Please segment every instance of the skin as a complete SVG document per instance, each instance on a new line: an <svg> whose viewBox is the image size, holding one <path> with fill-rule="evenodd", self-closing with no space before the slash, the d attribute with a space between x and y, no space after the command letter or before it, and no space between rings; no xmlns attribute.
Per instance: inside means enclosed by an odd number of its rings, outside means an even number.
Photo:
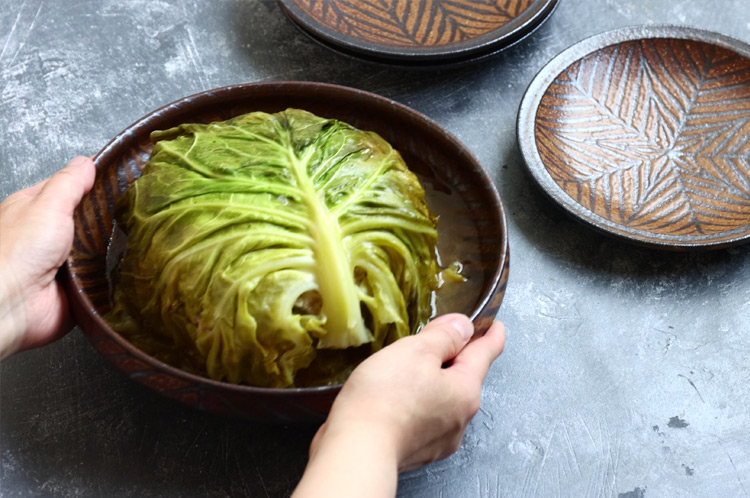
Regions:
<svg viewBox="0 0 750 498"><path fill-rule="evenodd" d="M504 326L497 321L484 336L473 339L473 324L465 315L449 314L433 320L419 334L401 339L368 358L352 374L337 397L329 415L311 443L308 465L293 498L380 497L395 497L399 473L447 457L458 449L468 424L479 409L481 386L491 364L502 352L505 341ZM90 158L76 157L62 170L39 184L12 194L0 204L0 358L54 341L73 328L67 299L55 276L70 252L74 234L73 213L83 196L93 187L96 171Z"/></svg>
<svg viewBox="0 0 750 498"><path fill-rule="evenodd" d="M0 359L16 352L50 343L68 332L72 327L67 299L55 276L70 252L74 230L72 214L82 198L92 187L95 177L95 167L90 158L78 157L70 161L67 166L46 180L9 196L0 205L0 315Z"/></svg>
<svg viewBox="0 0 750 498"><path fill-rule="evenodd" d="M503 324L496 322L484 336L469 342L474 330L471 321L463 315L452 314L441 317L428 324L419 334L401 339L367 359L354 371L338 396L326 421L317 433L311 445L309 463L292 498L337 497L395 497L399 471L414 469L433 461L447 457L458 449L467 425L479 409L481 386L491 364L504 349L505 337ZM450 361L446 369L441 366Z"/></svg>

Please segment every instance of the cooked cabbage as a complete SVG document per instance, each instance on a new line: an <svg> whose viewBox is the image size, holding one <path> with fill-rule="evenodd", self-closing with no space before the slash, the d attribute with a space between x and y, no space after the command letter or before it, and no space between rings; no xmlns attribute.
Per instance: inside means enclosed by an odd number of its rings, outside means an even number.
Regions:
<svg viewBox="0 0 750 498"><path fill-rule="evenodd" d="M117 203L116 218L128 237L114 298L116 307L109 320L138 346L170 363L228 382L273 387L295 386L295 374L318 361L322 370L338 369L343 360L323 351L362 347L369 353L415 331L430 317L432 296L438 281L436 218L426 205L424 189L396 151L376 133L362 131L340 121L322 118L302 110L290 109L274 114L255 112L213 124L187 124L151 134L155 147L141 177L131 185Z"/></svg>

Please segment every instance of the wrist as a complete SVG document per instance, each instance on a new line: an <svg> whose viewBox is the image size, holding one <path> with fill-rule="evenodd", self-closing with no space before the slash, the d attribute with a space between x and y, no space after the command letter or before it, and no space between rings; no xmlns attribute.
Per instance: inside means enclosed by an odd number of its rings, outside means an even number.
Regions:
<svg viewBox="0 0 750 498"><path fill-rule="evenodd" d="M324 433L313 449L303 477L293 496L295 498L306 498L323 497L330 498L355 496L378 498L395 496L398 477L398 451L394 440L388 432L366 423L347 422L327 425Z"/></svg>

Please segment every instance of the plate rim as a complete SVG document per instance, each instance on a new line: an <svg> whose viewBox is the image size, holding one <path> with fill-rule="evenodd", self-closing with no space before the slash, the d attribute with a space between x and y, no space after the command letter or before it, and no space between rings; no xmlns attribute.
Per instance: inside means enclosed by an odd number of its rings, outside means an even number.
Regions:
<svg viewBox="0 0 750 498"><path fill-rule="evenodd" d="M277 4L290 21L314 39L328 48L337 50L345 54L380 62L399 62L406 65L410 60L430 61L436 63L443 61L450 62L468 60L512 46L539 27L549 18L561 0L534 0L526 10L506 24L485 34L464 41L437 46L425 47L416 46L404 47L377 44L346 36L317 21L297 6L294 0L277 0Z"/></svg>
<svg viewBox="0 0 750 498"><path fill-rule="evenodd" d="M685 236L661 234L628 228L605 218L585 208L571 197L552 179L542 161L536 143L535 126L537 109L548 88L564 69L593 52L624 42L649 39L679 39L705 43L732 51L750 60L750 43L716 32L691 26L671 24L652 24L627 26L598 33L575 43L556 55L539 70L525 91L519 106L516 123L517 140L526 169L536 184L545 195L577 220L606 235L623 239L634 244L657 249L677 250L718 249L747 242L750 238L750 222L743 227L710 235L692 236L687 241Z"/></svg>

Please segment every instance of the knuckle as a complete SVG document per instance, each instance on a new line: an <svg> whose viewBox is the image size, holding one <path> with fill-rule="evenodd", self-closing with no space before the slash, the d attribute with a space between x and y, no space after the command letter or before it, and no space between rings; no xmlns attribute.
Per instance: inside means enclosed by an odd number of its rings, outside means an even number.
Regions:
<svg viewBox="0 0 750 498"><path fill-rule="evenodd" d="M471 399L467 405L467 414L469 419L473 418L479 410L481 405L481 401L479 395Z"/></svg>
<svg viewBox="0 0 750 498"><path fill-rule="evenodd" d="M443 345L451 350L454 356L458 354L464 346L464 342L455 329L450 325L446 324L440 328L440 338Z"/></svg>
<svg viewBox="0 0 750 498"><path fill-rule="evenodd" d="M464 409L463 415L465 420L471 420L479 410L481 405L481 390L474 387L464 389L464 399L462 405Z"/></svg>
<svg viewBox="0 0 750 498"><path fill-rule="evenodd" d="M460 449L463 439L465 431L465 427L463 427L456 432L450 443L447 447L444 457L446 457L456 452Z"/></svg>

